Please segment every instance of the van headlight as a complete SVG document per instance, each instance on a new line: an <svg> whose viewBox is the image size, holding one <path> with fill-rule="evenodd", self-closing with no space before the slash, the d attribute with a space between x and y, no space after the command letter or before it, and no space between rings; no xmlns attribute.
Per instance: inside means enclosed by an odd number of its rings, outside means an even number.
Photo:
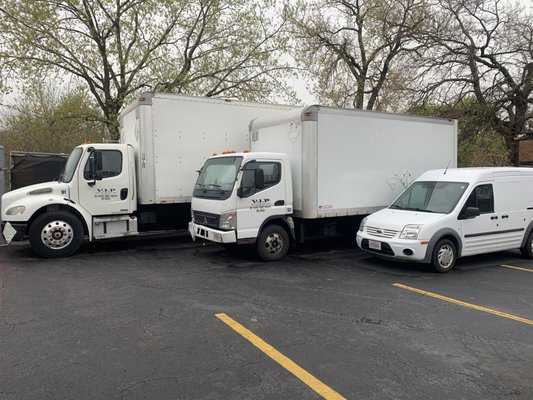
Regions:
<svg viewBox="0 0 533 400"><path fill-rule="evenodd" d="M219 223L219 227L220 229L229 230L233 230L237 229L237 216L236 212L232 211L233 212L229 212L221 214Z"/></svg>
<svg viewBox="0 0 533 400"><path fill-rule="evenodd" d="M359 227L359 231L363 232L364 230L364 228L366 224L368 217L365 217L361 222Z"/></svg>
<svg viewBox="0 0 533 400"><path fill-rule="evenodd" d="M17 206L7 209L6 214L7 215L14 216L23 214L25 212L26 208L25 206Z"/></svg>
<svg viewBox="0 0 533 400"><path fill-rule="evenodd" d="M400 239L405 239L416 240L418 237L419 232L422 226L423 225L406 225L402 231L400 235Z"/></svg>

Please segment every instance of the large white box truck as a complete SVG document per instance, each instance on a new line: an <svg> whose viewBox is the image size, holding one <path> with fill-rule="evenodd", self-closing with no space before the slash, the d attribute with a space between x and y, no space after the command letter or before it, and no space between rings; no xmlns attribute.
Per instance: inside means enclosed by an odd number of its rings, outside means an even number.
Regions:
<svg viewBox="0 0 533 400"><path fill-rule="evenodd" d="M122 111L120 117L120 144L83 144L73 150L58 181L29 186L3 194L1 203L3 232L7 241L28 238L32 247L40 256L57 257L72 255L78 249L85 236L90 240L101 240L163 230L186 229L190 216L190 201L198 169L215 150L228 148L245 150L249 145L249 124L252 119L289 110L291 106L262 104L222 99L146 93Z"/></svg>
<svg viewBox="0 0 533 400"><path fill-rule="evenodd" d="M250 124L251 152L218 155L207 159L199 174L194 190L192 202L193 219L189 225L191 236L225 244L255 244L259 257L267 261L279 260L286 254L289 244L300 242L309 236L337 234L339 228L346 227L355 236L361 217L385 207L393 200L421 174L430 169L456 166L457 155L457 122L453 120L402 115L368 111L311 106L290 111L274 116L257 118Z"/></svg>

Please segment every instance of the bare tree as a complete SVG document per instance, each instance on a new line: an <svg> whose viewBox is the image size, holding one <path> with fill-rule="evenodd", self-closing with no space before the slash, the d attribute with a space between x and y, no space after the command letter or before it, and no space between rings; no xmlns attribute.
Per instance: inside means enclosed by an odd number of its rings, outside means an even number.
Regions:
<svg viewBox="0 0 533 400"><path fill-rule="evenodd" d="M375 109L386 108L392 105L390 93L403 89L406 79L402 65L408 54L416 52L421 45L413 41L413 35L426 22L425 0L317 0L312 2L301 2L289 8L298 43L294 52L296 60L309 72L309 77L319 79L315 91L321 101L339 106L349 106L357 108Z"/></svg>
<svg viewBox="0 0 533 400"><path fill-rule="evenodd" d="M526 132L533 116L533 16L523 7L499 0L437 0L429 30L422 36L424 41L429 44L424 60L419 69L420 73L418 82L424 101L456 103L471 96L475 96L479 112L491 125L494 129L505 137L507 145L511 153L511 162L516 164L518 160L517 144L514 138L518 135Z"/></svg>
<svg viewBox="0 0 533 400"><path fill-rule="evenodd" d="M113 137L118 135L117 116L126 99L143 90L161 90L210 96L237 96L249 100L264 99L276 91L283 92L283 75L285 65L279 54L284 42L272 40L284 23L275 21L271 0L261 1L261 8L255 1L233 0L0 0L0 67L4 75L23 77L43 76L59 71L83 81L101 109Z"/></svg>

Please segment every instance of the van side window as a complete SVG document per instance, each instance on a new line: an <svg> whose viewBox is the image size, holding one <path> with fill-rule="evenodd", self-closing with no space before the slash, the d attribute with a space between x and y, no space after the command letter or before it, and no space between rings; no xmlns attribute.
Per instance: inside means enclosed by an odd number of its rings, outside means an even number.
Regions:
<svg viewBox="0 0 533 400"><path fill-rule="evenodd" d="M243 196L247 197L261 191L261 189L256 189L254 176L256 169L260 169L263 171L264 181L264 186L262 190L269 188L280 182L281 178L281 164L277 162L249 162L244 166L244 170L241 185L243 189Z"/></svg>
<svg viewBox="0 0 533 400"><path fill-rule="evenodd" d="M494 201L493 188L491 184L486 184L484 185L480 185L475 188L469 197L466 202L465 207L474 207L478 208L481 214L494 212Z"/></svg>

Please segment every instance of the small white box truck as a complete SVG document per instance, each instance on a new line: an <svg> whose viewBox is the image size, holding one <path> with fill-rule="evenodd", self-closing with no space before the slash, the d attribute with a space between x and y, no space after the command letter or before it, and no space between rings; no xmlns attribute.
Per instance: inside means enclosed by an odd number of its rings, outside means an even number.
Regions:
<svg viewBox="0 0 533 400"><path fill-rule="evenodd" d="M190 216L190 202L197 171L207 157L220 148L245 149L249 147L249 123L254 118L293 109L289 106L263 104L229 100L156 93L146 93L122 111L120 117L120 144L83 144L73 150L58 181L29 186L3 194L1 216L4 235L7 241L29 239L32 248L42 257L60 257L70 255L77 251L84 237L93 241L165 230L186 229Z"/></svg>
<svg viewBox="0 0 533 400"><path fill-rule="evenodd" d="M201 170L193 192L192 207L193 219L189 225L190 236L225 244L255 244L259 257L266 261L278 260L285 255L290 243L302 242L308 236L336 234L340 228L346 227L355 236L361 217L385 207L421 174L429 169L456 165L457 151L457 123L453 120L420 117L359 110L312 106L289 111L275 116L256 118L250 126L252 152L219 155L208 158Z"/></svg>

